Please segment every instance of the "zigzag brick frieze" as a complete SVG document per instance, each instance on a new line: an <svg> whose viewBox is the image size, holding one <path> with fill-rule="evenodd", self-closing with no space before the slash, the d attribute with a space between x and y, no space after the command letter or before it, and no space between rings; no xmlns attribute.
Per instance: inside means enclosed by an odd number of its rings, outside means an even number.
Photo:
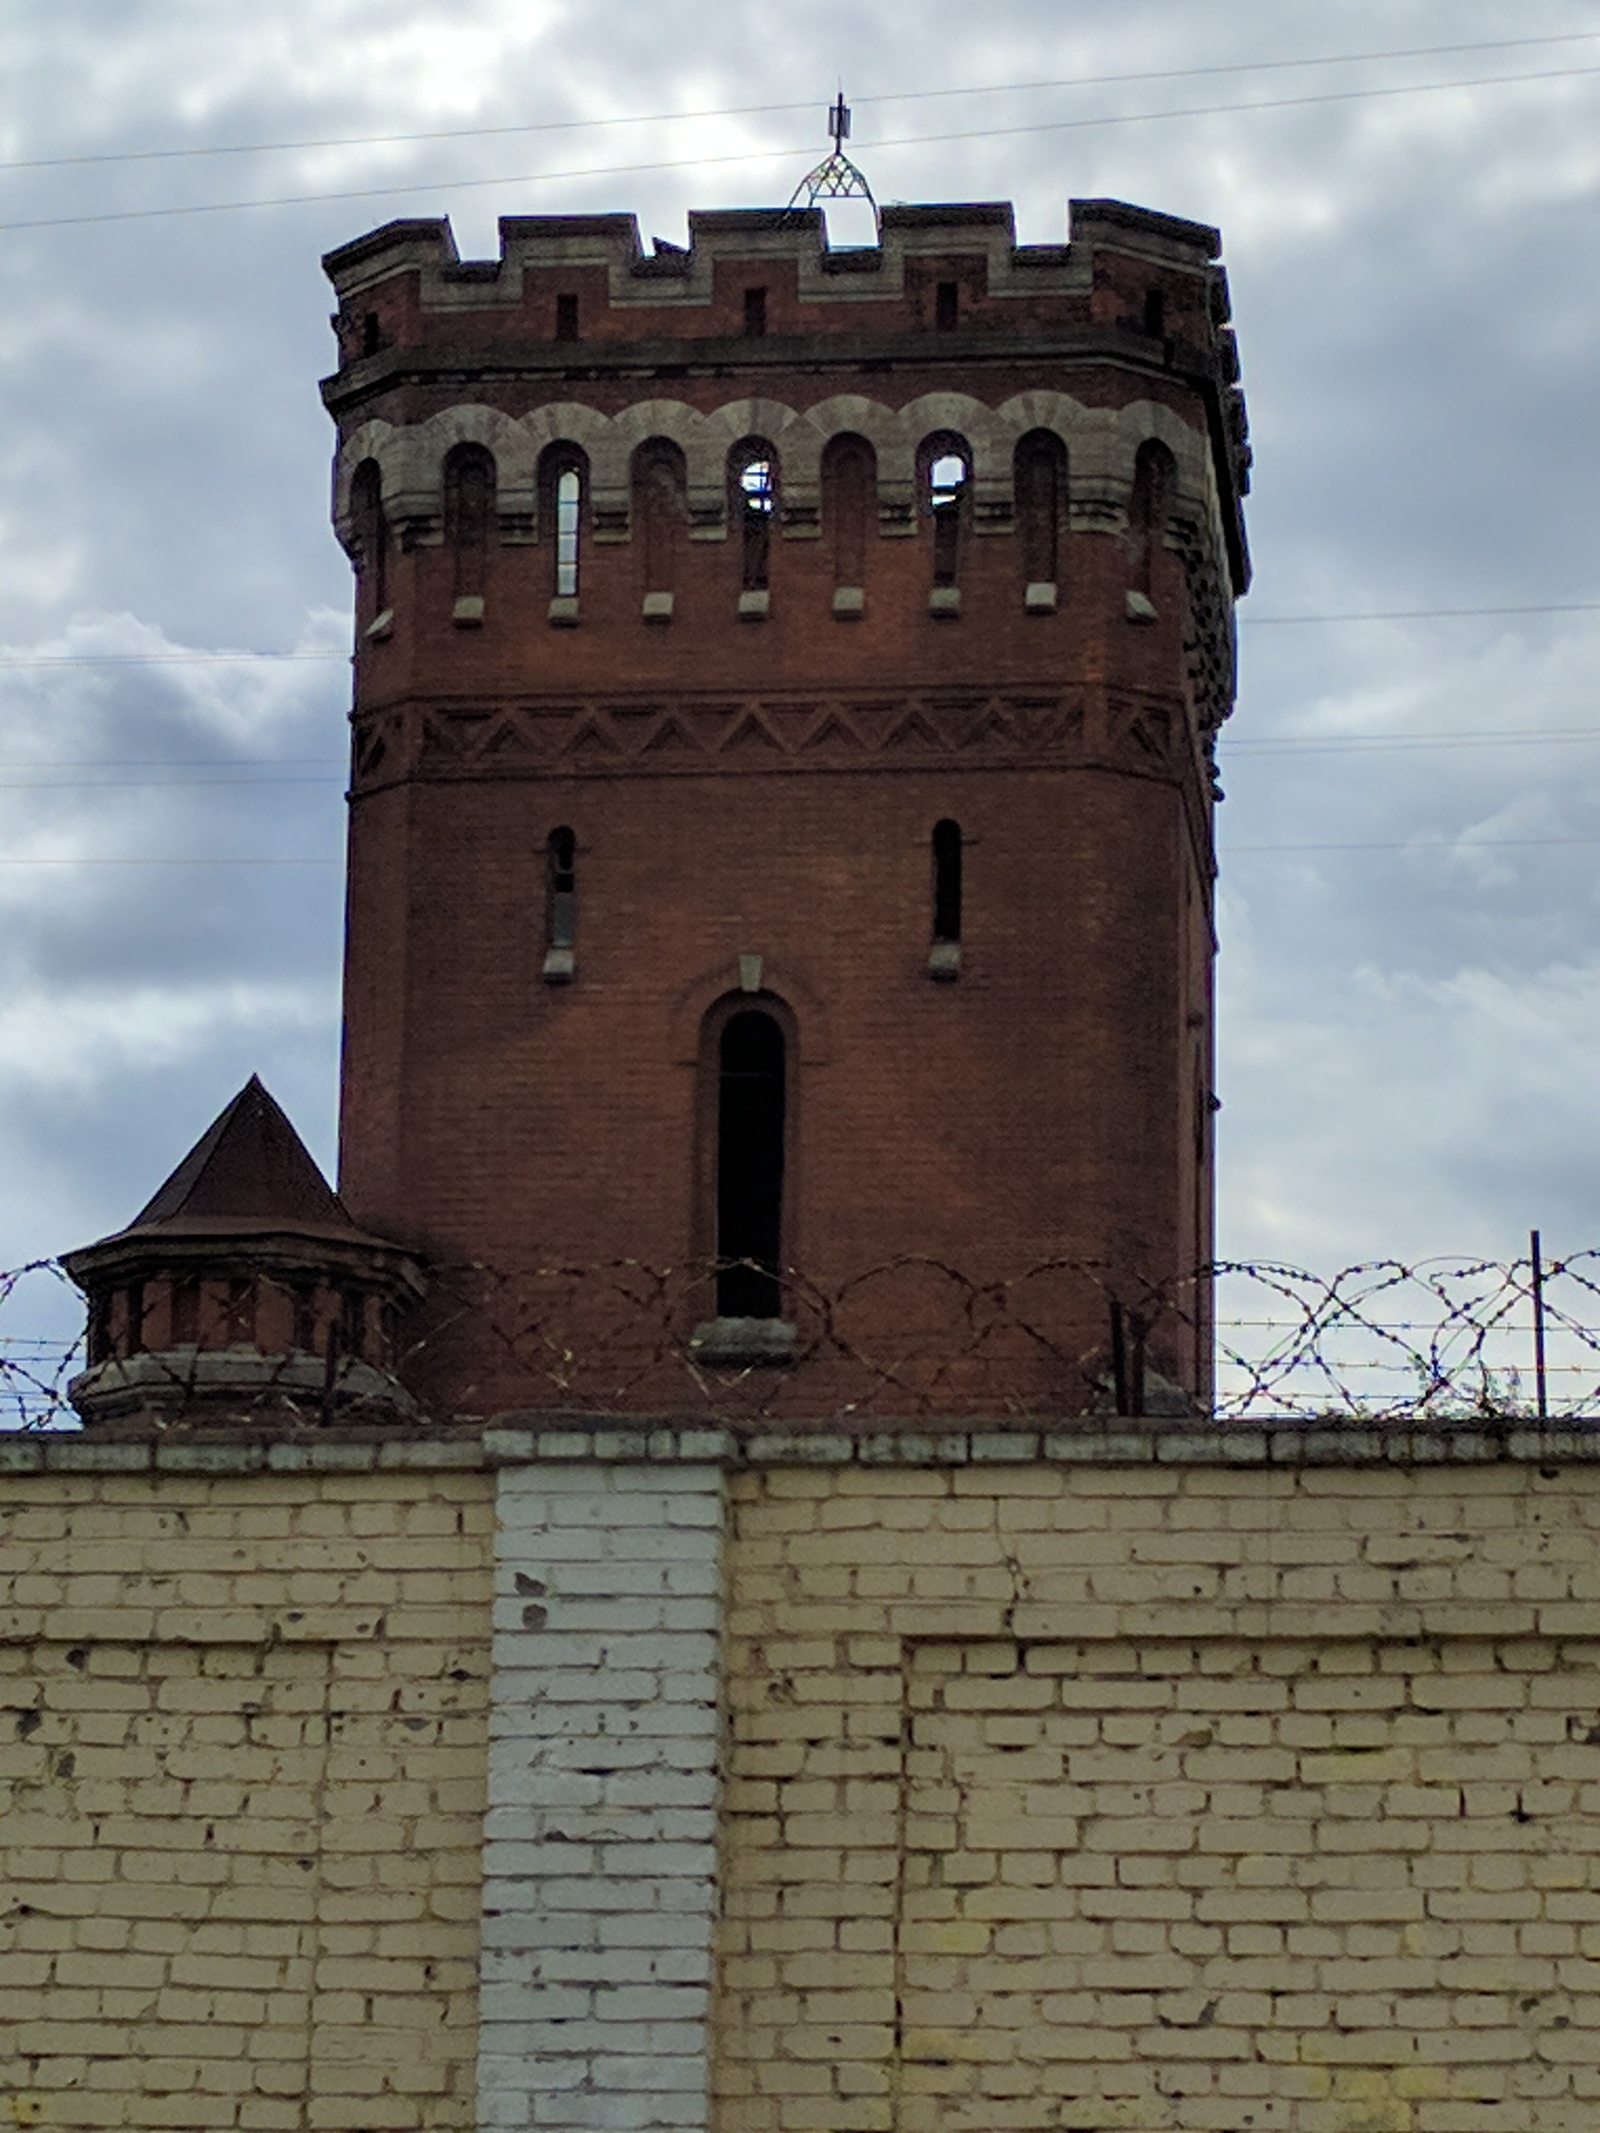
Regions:
<svg viewBox="0 0 1600 2133"><path fill-rule="evenodd" d="M1186 758L1184 705L1178 696L1121 689L1107 697L1078 688L1055 692L940 692L689 697L678 693L633 699L593 698L405 705L357 719L352 780L356 791L370 791L406 778L487 778L548 775L726 774L794 768L919 769L986 760L1007 767L1098 765L1169 778L1181 774Z"/></svg>

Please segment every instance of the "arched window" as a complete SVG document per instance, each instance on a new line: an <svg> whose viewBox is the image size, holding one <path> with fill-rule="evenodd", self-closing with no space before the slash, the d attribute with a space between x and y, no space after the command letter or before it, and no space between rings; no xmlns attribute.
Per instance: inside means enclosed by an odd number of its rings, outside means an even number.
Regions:
<svg viewBox="0 0 1600 2133"><path fill-rule="evenodd" d="M1138 450L1129 514L1129 594L1128 613L1134 619L1154 619L1155 561L1171 509L1177 466L1169 449L1156 439L1147 439Z"/></svg>
<svg viewBox="0 0 1600 2133"><path fill-rule="evenodd" d="M716 1201L717 1311L720 1318L780 1318L786 1094L786 1050L784 1034L776 1018L758 1008L736 1011L722 1027L718 1053L716 1155Z"/></svg>
<svg viewBox="0 0 1600 2133"><path fill-rule="evenodd" d="M577 620L584 524L588 500L588 469L585 457L576 446L561 442L546 449L539 468L539 539L550 548L550 621L569 624Z"/></svg>
<svg viewBox="0 0 1600 2133"><path fill-rule="evenodd" d="M869 534L876 502L876 457L870 442L856 434L844 433L830 439L821 460L823 531L832 553L835 589L834 612L840 615L860 614L863 606Z"/></svg>
<svg viewBox="0 0 1600 2133"><path fill-rule="evenodd" d="M1062 532L1067 493L1067 466L1065 448L1055 432L1034 429L1018 441L1014 462L1017 528L1026 604L1033 610L1050 609L1055 605L1054 590L1060 579Z"/></svg>
<svg viewBox="0 0 1600 2133"><path fill-rule="evenodd" d="M958 978L961 967L962 895L962 834L959 823L946 817L934 825L931 840L932 878L932 936L927 968L930 976L943 981Z"/></svg>
<svg viewBox="0 0 1600 2133"><path fill-rule="evenodd" d="M555 495L555 592L557 597L574 598L578 595L579 533L582 496L581 480L576 468L568 467L557 476Z"/></svg>
<svg viewBox="0 0 1600 2133"><path fill-rule="evenodd" d="M936 592L954 592L958 585L960 558L970 490L971 456L966 441L950 432L926 439L919 454L923 508L931 522L933 535L933 587ZM958 603L934 601L935 612L956 612Z"/></svg>
<svg viewBox="0 0 1600 2133"><path fill-rule="evenodd" d="M547 983L568 983L575 975L576 909L576 844L574 831L567 825L551 830L546 847L546 950L541 971Z"/></svg>
<svg viewBox="0 0 1600 2133"><path fill-rule="evenodd" d="M174 1275L171 1286L170 1314L171 1318L169 1346L197 1345L201 1330L202 1286L199 1275Z"/></svg>
<svg viewBox="0 0 1600 2133"><path fill-rule="evenodd" d="M128 1284L125 1293L125 1330L124 1353L131 1356L145 1352L147 1343L147 1300L146 1285L141 1279Z"/></svg>
<svg viewBox="0 0 1600 2133"><path fill-rule="evenodd" d="M357 574L357 635L363 635L387 623L389 607L389 529L383 502L381 471L376 460L367 459L357 467L352 478L350 502L355 567Z"/></svg>
<svg viewBox="0 0 1600 2133"><path fill-rule="evenodd" d="M959 942L961 934L962 892L962 839L959 823L947 818L936 823L932 835L933 878L933 937L935 941Z"/></svg>
<svg viewBox="0 0 1600 2133"><path fill-rule="evenodd" d="M452 558L456 621L482 620L491 526L495 507L496 471L493 456L482 446L470 443L455 446L444 462L444 533Z"/></svg>
<svg viewBox="0 0 1600 2133"><path fill-rule="evenodd" d="M632 497L635 537L642 563L645 620L670 621L677 580L679 549L688 520L686 463L680 447L669 439L648 439L634 454L632 466Z"/></svg>
<svg viewBox="0 0 1600 2133"><path fill-rule="evenodd" d="M772 447L762 439L747 439L730 454L730 513L735 523L741 561L741 586L744 594L764 593L768 590L772 534L778 506L778 462ZM741 602L741 612L763 612L765 608Z"/></svg>

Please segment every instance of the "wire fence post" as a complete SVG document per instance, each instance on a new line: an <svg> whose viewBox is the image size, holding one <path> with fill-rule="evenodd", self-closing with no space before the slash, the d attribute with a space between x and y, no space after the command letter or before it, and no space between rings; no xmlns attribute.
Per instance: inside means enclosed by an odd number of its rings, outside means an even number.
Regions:
<svg viewBox="0 0 1600 2133"><path fill-rule="evenodd" d="M1533 1313L1536 1409L1538 1418L1542 1423L1548 1417L1545 1340L1544 1279L1540 1231L1534 1228L1530 1233L1531 1290Z"/></svg>

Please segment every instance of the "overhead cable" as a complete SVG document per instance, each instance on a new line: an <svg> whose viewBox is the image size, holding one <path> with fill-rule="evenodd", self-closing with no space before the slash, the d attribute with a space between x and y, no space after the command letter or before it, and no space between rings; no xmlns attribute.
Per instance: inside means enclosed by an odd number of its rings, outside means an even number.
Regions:
<svg viewBox="0 0 1600 2133"><path fill-rule="evenodd" d="M322 137L249 143L223 143L0 160L0 174L142 162L393 146L595 130L606 127L692 123L796 113L814 109L814 98L765 104L428 130L400 133ZM882 92L854 97L855 109L957 97L1070 91L1162 81L1265 73L1572 44L1600 38L1600 29L1530 37L1228 63L944 88Z"/></svg>
<svg viewBox="0 0 1600 2133"><path fill-rule="evenodd" d="M455 179L416 179L401 185L354 188L238 200L178 203L161 206L13 219L0 222L0 232L19 233L44 229L113 224L204 214L409 197L414 195L564 183L797 159L812 153L814 143L574 169ZM885 139L874 144L874 154L896 149L1058 133L1179 119L1257 113L1454 91L1584 79L1600 74L1600 65L1440 82L1382 86L1213 105L1041 121L1003 127L991 126Z"/></svg>

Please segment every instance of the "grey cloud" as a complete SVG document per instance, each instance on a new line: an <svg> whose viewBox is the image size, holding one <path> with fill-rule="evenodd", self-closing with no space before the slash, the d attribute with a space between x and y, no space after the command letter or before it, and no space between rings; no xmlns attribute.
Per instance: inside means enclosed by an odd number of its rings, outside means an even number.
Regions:
<svg viewBox="0 0 1600 2133"><path fill-rule="evenodd" d="M872 105L872 93L1505 37L1506 13L1475 0L1232 5L926 1L909 15L820 6L291 0L253 13L185 0L135 0L94 15L17 0L0 31L11 158L815 100L792 116L0 175L0 637L12 657L117 636L203 649L338 641L349 574L324 524L329 436L315 381L333 360L318 253L394 213L452 213L465 250L492 248L495 213L620 206L672 237L687 206L781 198L822 143L822 111L839 75L860 100L855 150L886 198L1013 197L1026 236L1059 236L1067 194L1113 193L1223 225L1261 464L1251 523L1260 581L1244 613L1508 604L1596 597L1596 81L1058 132L1006 133L1033 120L1240 101L1356 84L1600 63L1593 47L1006 97ZM1600 1195L1583 1073L1600 1002L1594 852L1585 844L1600 796L1600 745L1303 754L1250 752L1266 736L1592 726L1600 616L1244 632L1244 697L1225 754L1222 1065L1225 1247L1330 1261L1383 1249L1514 1248L1531 1218L1600 1240ZM207 872L80 867L0 871L0 1265L120 1223L250 1070L261 1068L324 1158L331 1158L339 899L337 866ZM0 758L94 767L144 757L268 770L342 755L345 681L337 664L270 669L0 668ZM214 852L339 860L338 769L322 784L0 793L0 837L99 857ZM409 183L396 197L27 231L33 218ZM514 174L772 148L801 158L535 185ZM1249 845L1420 842L1450 850L1250 854ZM1587 27L1577 8L1545 4L1510 25L1531 36ZM890 150L886 139L940 131L981 137Z"/></svg>

